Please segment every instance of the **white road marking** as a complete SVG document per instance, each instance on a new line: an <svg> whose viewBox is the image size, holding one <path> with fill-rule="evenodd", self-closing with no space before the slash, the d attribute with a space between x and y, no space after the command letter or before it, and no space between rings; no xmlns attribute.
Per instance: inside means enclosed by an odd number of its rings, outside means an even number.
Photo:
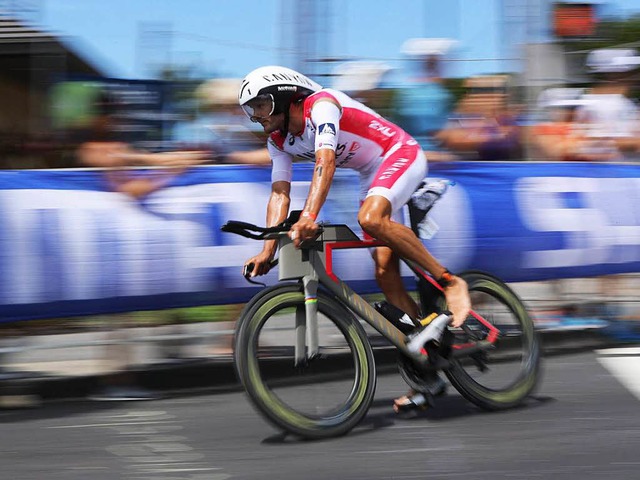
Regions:
<svg viewBox="0 0 640 480"><path fill-rule="evenodd" d="M223 472L213 473L224 469L211 466L201 461L206 455L198 452L188 444L188 440L185 436L167 435L184 429L175 416L163 411L130 411L113 415L100 415L94 418L101 423L48 426L47 429L104 428L108 428L116 432L116 443L106 447L106 451L122 460L126 478L155 478L159 475L170 474L172 479L211 480L228 480L231 476Z"/></svg>
<svg viewBox="0 0 640 480"><path fill-rule="evenodd" d="M378 450L362 451L352 452L358 454L373 454L400 453L423 452L443 451L462 450L462 447L433 447L431 448L420 448L408 449L386 450Z"/></svg>
<svg viewBox="0 0 640 480"><path fill-rule="evenodd" d="M640 355L640 347L624 347L620 348L615 348L596 350L596 353L603 356L629 356Z"/></svg>
<svg viewBox="0 0 640 480"><path fill-rule="evenodd" d="M617 378L620 383L640 400L640 348L636 347L620 348L602 350L598 350L598 361L612 374Z"/></svg>
<svg viewBox="0 0 640 480"><path fill-rule="evenodd" d="M141 425L145 425L163 423L167 423L166 419L165 421L152 421L130 422L111 423L101 424L90 424L68 425L54 426L46 427L49 429L58 429L81 428L108 427L121 426Z"/></svg>
<svg viewBox="0 0 640 480"><path fill-rule="evenodd" d="M162 473L170 473L185 472L206 471L221 470L221 468L162 468L155 468L156 464L152 464L154 468L150 468L146 466L147 467L144 471L145 474Z"/></svg>
<svg viewBox="0 0 640 480"><path fill-rule="evenodd" d="M387 428L394 430L395 429L422 429L420 430L427 428L438 428L438 426L436 425L421 424L417 425L395 425Z"/></svg>

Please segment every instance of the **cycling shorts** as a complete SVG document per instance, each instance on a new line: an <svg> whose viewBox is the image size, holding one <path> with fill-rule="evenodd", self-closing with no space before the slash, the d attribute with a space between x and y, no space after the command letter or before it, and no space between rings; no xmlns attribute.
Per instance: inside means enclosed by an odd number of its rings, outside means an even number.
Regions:
<svg viewBox="0 0 640 480"><path fill-rule="evenodd" d="M392 220L402 222L402 209L409 200L411 196L417 189L427 173L427 160L420 146L415 140L411 140L394 145L379 161L377 167L368 174L360 173L360 201L372 196L381 196L390 201L392 208Z"/></svg>

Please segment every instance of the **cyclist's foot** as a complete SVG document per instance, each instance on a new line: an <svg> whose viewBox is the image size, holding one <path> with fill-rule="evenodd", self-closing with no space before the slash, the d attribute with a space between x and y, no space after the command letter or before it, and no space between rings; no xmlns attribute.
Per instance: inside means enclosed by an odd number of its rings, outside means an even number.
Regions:
<svg viewBox="0 0 640 480"><path fill-rule="evenodd" d="M424 384L427 388L428 393L434 396L439 396L444 394L446 390L446 383L437 372L430 372L425 374L422 378Z"/></svg>
<svg viewBox="0 0 640 480"><path fill-rule="evenodd" d="M430 394L417 392L413 392L405 396L395 399L393 407L395 413L400 413L418 410L425 410L431 406L432 406L432 399Z"/></svg>
<svg viewBox="0 0 640 480"><path fill-rule="evenodd" d="M411 410L424 410L433 405L433 397L443 395L446 390L446 383L437 372L431 372L423 375L423 383L428 388L423 392L419 392L412 390L406 395L398 398L394 400L394 411L398 413Z"/></svg>

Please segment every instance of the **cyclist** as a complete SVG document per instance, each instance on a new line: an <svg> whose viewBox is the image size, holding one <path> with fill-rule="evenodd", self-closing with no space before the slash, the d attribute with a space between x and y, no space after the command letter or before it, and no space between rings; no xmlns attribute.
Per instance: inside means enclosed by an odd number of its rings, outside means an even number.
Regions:
<svg viewBox="0 0 640 480"><path fill-rule="evenodd" d="M285 220L289 211L293 161L315 159L315 166L309 193L300 218L288 232L296 247L303 241L314 237L319 229L316 220L329 191L336 167L349 168L359 171L361 204L357 219L365 234L390 246L375 248L373 255L376 266L376 281L389 302L415 318L419 316L418 307L402 285L398 255L414 261L435 277L443 287L448 306L453 315L452 326L463 325L471 306L466 281L452 274L431 255L416 235L402 222L402 208L427 174L426 158L418 143L410 135L369 108L337 90L326 89L302 74L282 66L265 66L250 72L242 81L239 92L239 104L252 121L260 123L268 137L267 146L272 162L272 189L267 208L267 226L273 226ZM260 253L247 260L245 264L253 263L252 276L267 274L277 249L276 240L268 240ZM409 395L395 400L394 410L426 405L427 399L420 393L411 391ZM425 393L439 393L444 387L443 381L434 373L434 388Z"/></svg>

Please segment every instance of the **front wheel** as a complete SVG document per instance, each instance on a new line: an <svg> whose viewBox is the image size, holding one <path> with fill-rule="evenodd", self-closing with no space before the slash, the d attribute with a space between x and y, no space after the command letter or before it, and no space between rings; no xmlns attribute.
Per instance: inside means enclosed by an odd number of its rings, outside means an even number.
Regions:
<svg viewBox="0 0 640 480"><path fill-rule="evenodd" d="M539 379L540 361L540 344L533 322L521 300L508 286L495 277L481 272L472 271L459 275L467 282L473 311L501 331L494 349L472 355L451 360L451 367L445 372L451 383L465 398L482 408L489 410L499 410L513 407L521 403L535 388ZM466 324L471 331L474 338L470 338L462 329L451 330L453 346L466 344L474 340L486 338L488 329L472 315L468 317Z"/></svg>
<svg viewBox="0 0 640 480"><path fill-rule="evenodd" d="M261 292L246 306L238 320L234 345L235 362L238 375L252 403L263 416L278 428L305 438L325 438L345 434L358 424L370 407L375 393L376 375L373 353L364 330L352 314L329 294L319 291L317 296L318 316L319 355L300 365L295 365L294 356L295 340L301 329L296 330L296 318L304 318L305 300L301 284L280 284Z"/></svg>

